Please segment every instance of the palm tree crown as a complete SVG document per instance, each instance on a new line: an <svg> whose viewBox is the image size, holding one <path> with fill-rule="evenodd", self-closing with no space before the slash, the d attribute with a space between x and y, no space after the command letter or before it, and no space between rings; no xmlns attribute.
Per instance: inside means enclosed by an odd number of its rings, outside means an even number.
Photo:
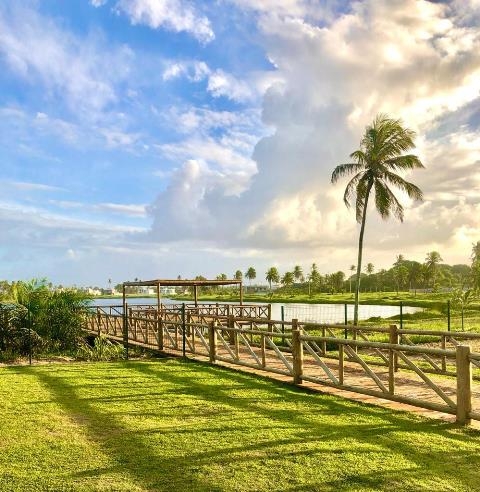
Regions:
<svg viewBox="0 0 480 492"><path fill-rule="evenodd" d="M280 280L280 276L278 271L276 267L271 267L266 273L266 280L268 281L271 291L271 287L272 283L278 283Z"/></svg>
<svg viewBox="0 0 480 492"><path fill-rule="evenodd" d="M409 154L402 155L402 153L415 147L413 140L415 134L412 130L403 128L399 120L390 119L385 115L379 114L371 126L367 127L365 134L361 141L361 148L349 155L356 162L343 164L336 167L332 174L332 183L345 176L354 174L353 178L348 183L344 193L344 201L347 207L351 207L351 200L355 197L356 218L358 222L362 222L363 212L366 207L370 192L373 188L375 195L375 206L382 218L386 219L392 214L402 222L404 211L403 207L393 193L389 186L393 186L407 193L409 197L419 201L423 199L422 191L418 187L399 176L396 172L401 171L407 171L417 168L425 168L417 156Z"/></svg>

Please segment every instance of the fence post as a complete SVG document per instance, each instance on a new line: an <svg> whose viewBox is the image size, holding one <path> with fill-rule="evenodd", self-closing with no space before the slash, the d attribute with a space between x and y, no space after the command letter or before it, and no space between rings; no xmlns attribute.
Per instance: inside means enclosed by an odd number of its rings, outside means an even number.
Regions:
<svg viewBox="0 0 480 492"><path fill-rule="evenodd" d="M266 339L265 335L262 334L261 337L261 347L262 363L262 367L265 368L266 366Z"/></svg>
<svg viewBox="0 0 480 492"><path fill-rule="evenodd" d="M128 326L128 307L127 303L124 304L123 313L123 342L125 350L126 359L128 360L129 356L128 331L129 333Z"/></svg>
<svg viewBox="0 0 480 492"><path fill-rule="evenodd" d="M340 343L338 347L339 353L339 384L342 385L344 384L344 348L343 344Z"/></svg>
<svg viewBox="0 0 480 492"><path fill-rule="evenodd" d="M32 319L30 310L30 306L29 305L28 314L28 347L29 361L29 365L32 365Z"/></svg>
<svg viewBox="0 0 480 492"><path fill-rule="evenodd" d="M235 328L235 316L233 315L229 315L228 318L227 323L227 327L230 328ZM231 344L234 344L235 342L234 332L233 331L229 331L228 333L228 337Z"/></svg>
<svg viewBox="0 0 480 492"><path fill-rule="evenodd" d="M183 303L182 306L182 354L185 359L186 356L186 328L185 309L185 303Z"/></svg>
<svg viewBox="0 0 480 492"><path fill-rule="evenodd" d="M216 355L217 336L216 331L216 324L214 320L212 320L209 324L209 357L210 363L215 363Z"/></svg>
<svg viewBox="0 0 480 492"><path fill-rule="evenodd" d="M164 346L164 341L163 324L163 320L159 317L157 322L158 324L157 329L159 346L159 350L162 350L163 352Z"/></svg>
<svg viewBox="0 0 480 492"><path fill-rule="evenodd" d="M446 350L446 339L445 335L442 335L441 340L441 348L442 350ZM442 357L442 371L445 372L446 372L447 367L446 364L446 357L444 354Z"/></svg>
<svg viewBox="0 0 480 492"><path fill-rule="evenodd" d="M292 319L292 345L293 367L293 384L302 384L303 364L303 347L302 342L300 338L302 332L298 325L298 319Z"/></svg>
<svg viewBox="0 0 480 492"><path fill-rule="evenodd" d="M398 329L397 325L390 325L389 328L390 332L389 333L389 343L394 345L398 345L399 343L399 338ZM398 354L393 351L393 363L392 368L394 372L398 372Z"/></svg>
<svg viewBox="0 0 480 492"><path fill-rule="evenodd" d="M236 330L234 333L233 331L234 339L235 359L238 363L239 359L239 340L238 333Z"/></svg>
<svg viewBox="0 0 480 492"><path fill-rule="evenodd" d="M267 310L268 314L268 319L271 320L272 311L272 307L271 304L268 304Z"/></svg>
<svg viewBox="0 0 480 492"><path fill-rule="evenodd" d="M470 424L471 420L469 415L472 409L472 395L471 391L472 381L472 375L470 357L471 350L469 345L460 345L456 347L457 384L457 415L456 420L458 424L465 425Z"/></svg>
<svg viewBox="0 0 480 492"><path fill-rule="evenodd" d="M403 329L403 301L400 301L400 329Z"/></svg>
<svg viewBox="0 0 480 492"><path fill-rule="evenodd" d="M450 308L450 300L448 300L447 303L447 331L451 331L451 325Z"/></svg>
<svg viewBox="0 0 480 492"><path fill-rule="evenodd" d="M348 324L348 306L346 302L344 305L344 322L345 326ZM344 338L347 339L348 337L348 331L346 327L345 327L344 332Z"/></svg>

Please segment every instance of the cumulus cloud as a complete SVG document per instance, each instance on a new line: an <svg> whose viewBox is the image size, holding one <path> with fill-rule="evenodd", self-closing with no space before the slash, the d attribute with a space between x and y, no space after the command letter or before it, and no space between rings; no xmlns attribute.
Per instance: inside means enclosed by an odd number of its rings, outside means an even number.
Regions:
<svg viewBox="0 0 480 492"><path fill-rule="evenodd" d="M480 234L480 220L475 212L477 191L470 191L479 178L476 132L448 125L448 118L455 113L458 121L463 110L478 101L480 88L480 34L473 21L480 8L471 2L467 8L460 2L449 4L420 1L369 1L352 3L349 10L324 23L313 22L309 16L311 2L285 2L281 5L294 6L297 16L266 14L268 2L255 3L258 14L257 20L267 55L277 69L276 80L265 93L263 104L263 123L275 128L274 134L261 138L252 154L258 170L247 183L247 188L237 196L227 196L223 182L200 166L182 170L186 183L203 183L194 195L195 209L211 227L195 227L188 220L179 226L183 233L204 240L211 238L228 238L229 245L248 244L261 248L308 246L324 252L327 247L343 248L345 244L354 245L356 240L354 215L345 209L341 199L344 182L333 188L329 181L334 165L347 161L349 153L357 148L365 126L381 111L402 118L407 125L418 131L418 152L428 169L406 177L420 184L427 200L423 205L407 203L406 223L401 226L393 221L370 228L367 234L371 245L393 248L400 233L402 245L419 240L425 247L441 239L451 245L462 235ZM435 224L435 215L443 218L450 206L458 220L466 213L471 214L466 231L460 232L459 222L448 220L448 228L442 228ZM170 234L156 215L154 229L159 236L168 238ZM182 179L174 179L170 185L170 195L175 196L183 186ZM237 4L247 8L254 8L253 2L237 0ZM162 213L169 214L169 200L162 203ZM160 209L154 207L151 212L158 214ZM442 127L445 137L437 135ZM421 225L425 234L417 232Z"/></svg>
<svg viewBox="0 0 480 492"><path fill-rule="evenodd" d="M203 43L207 43L213 40L215 36L208 18L197 11L192 4L182 0L121 0L117 3L116 10L120 13L126 14L130 19L133 24L141 24L146 25L154 29L162 28L176 32L185 32L193 36L199 41Z"/></svg>

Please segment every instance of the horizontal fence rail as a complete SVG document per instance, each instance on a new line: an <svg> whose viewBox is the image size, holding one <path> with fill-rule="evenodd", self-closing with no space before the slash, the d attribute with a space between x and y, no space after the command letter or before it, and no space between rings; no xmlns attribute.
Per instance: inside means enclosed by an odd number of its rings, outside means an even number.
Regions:
<svg viewBox="0 0 480 492"><path fill-rule="evenodd" d="M250 314L249 309L232 309L232 305L211 304L196 310L187 305L164 305L159 309L141 306L128 306L124 313L121 305L98 308L88 316L86 327L89 332L97 334L101 333L128 346L136 345L154 350L179 353L208 358L212 363L217 361L251 368L288 377L297 385L305 381L323 386L328 386L454 415L459 423L466 424L472 419L480 420L480 384L476 388L471 381L480 379L480 355L465 344L480 341L480 334L399 329L395 324L388 327L357 327L350 325L331 325L280 321L241 315ZM234 306L241 308L252 306Z"/></svg>

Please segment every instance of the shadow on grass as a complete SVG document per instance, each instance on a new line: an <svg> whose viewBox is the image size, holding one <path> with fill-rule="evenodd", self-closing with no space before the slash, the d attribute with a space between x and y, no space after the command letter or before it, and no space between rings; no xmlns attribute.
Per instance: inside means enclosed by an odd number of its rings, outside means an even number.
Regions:
<svg viewBox="0 0 480 492"><path fill-rule="evenodd" d="M156 361L152 362L124 362L114 366L130 370L131 379L119 374L120 386L126 390L138 386L138 379L144 383L141 393L103 397L80 396L79 387L88 388L89 383L74 384L76 368L66 366L67 377L60 370L51 371L40 368L21 368L20 372L36 376L50 392L55 402L86 431L88 435L116 465L106 468L73 474L75 480L110 473L126 474L145 490L158 491L282 490L293 491L355 489L387 489L393 486L400 490L423 488L419 479L425 481L425 491L437 479L448 481L453 475L467 490L471 484L467 466L479 468L478 453L457 449L469 443L479 444L476 434L456 430L452 424L415 418L401 412L394 412L364 404L354 403L328 395L320 395L257 376L195 362ZM179 408L189 411L180 415L185 419L197 417L207 419L204 427L162 427L158 429L131 429L122 417L138 418L150 414L142 408L142 401L159 399L168 393L191 396L196 406L179 402ZM334 476L318 479L297 478L293 470L289 482L279 483L272 478L271 487L255 486L256 478L275 477L274 465L301 467L304 460L313 458L320 468L327 460L336 463L341 470ZM368 448L368 461L382 463L382 456L396 453L405 458L405 463L382 470L341 463L351 450ZM179 449L168 456L151 438L156 435L190 436L191 449ZM268 463L250 483L240 483L235 487L233 478L227 473L264 462ZM417 448L407 435L426 434L428 440L445 440L442 452L429 448ZM98 409L99 404L132 401L139 399L137 406L127 413ZM195 449L195 442L206 433L216 433L220 436L208 449ZM241 419L262 421L263 428L243 424ZM105 375L110 385L115 383L116 373ZM222 469L216 476L207 473L213 467ZM98 387L99 377L92 376L92 388ZM157 411L168 419L168 412L159 407ZM246 390L249 396L239 396L238 391ZM465 467L463 477L457 466ZM158 391L167 382L166 392ZM282 437L283 428L291 432ZM235 419L228 428L229 418ZM268 435L261 434L269 429Z"/></svg>

